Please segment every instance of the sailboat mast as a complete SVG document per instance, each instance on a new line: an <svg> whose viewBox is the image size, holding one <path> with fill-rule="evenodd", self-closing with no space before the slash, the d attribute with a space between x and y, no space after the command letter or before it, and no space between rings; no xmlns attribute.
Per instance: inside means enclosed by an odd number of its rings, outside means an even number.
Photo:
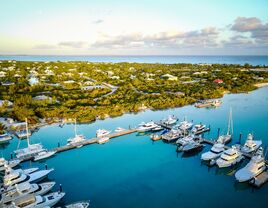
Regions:
<svg viewBox="0 0 268 208"><path fill-rule="evenodd" d="M27 142L28 146L30 146L29 135L28 126L27 117L25 120L26 124L26 128Z"/></svg>
<svg viewBox="0 0 268 208"><path fill-rule="evenodd" d="M75 132L75 136L77 136L76 121L76 117L75 119L75 129L74 127Z"/></svg>
<svg viewBox="0 0 268 208"><path fill-rule="evenodd" d="M232 108L230 108L229 117L228 124L228 128L227 135L232 135L233 133L233 125L232 112Z"/></svg>

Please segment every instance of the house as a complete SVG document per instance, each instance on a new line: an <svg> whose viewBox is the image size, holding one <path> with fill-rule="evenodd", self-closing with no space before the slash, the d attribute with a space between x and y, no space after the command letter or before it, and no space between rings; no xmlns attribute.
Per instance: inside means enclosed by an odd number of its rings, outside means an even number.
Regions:
<svg viewBox="0 0 268 208"><path fill-rule="evenodd" d="M81 90L88 90L99 89L103 89L107 87L100 85L94 85L92 86L87 86L81 87Z"/></svg>
<svg viewBox="0 0 268 208"><path fill-rule="evenodd" d="M165 74L160 77L163 79L172 81L176 81L179 79L177 77L169 74Z"/></svg>
<svg viewBox="0 0 268 208"><path fill-rule="evenodd" d="M52 102L52 98L48 96L44 95L40 95L33 97L33 100L40 101L47 100L51 103Z"/></svg>
<svg viewBox="0 0 268 208"><path fill-rule="evenodd" d="M13 106L13 103L7 100L0 100L0 107L4 106L5 105L10 108Z"/></svg>
<svg viewBox="0 0 268 208"><path fill-rule="evenodd" d="M6 72L2 71L0 71L0 76L1 78L6 76Z"/></svg>
<svg viewBox="0 0 268 208"><path fill-rule="evenodd" d="M221 79L215 79L213 82L217 84L222 84L223 82L223 80Z"/></svg>

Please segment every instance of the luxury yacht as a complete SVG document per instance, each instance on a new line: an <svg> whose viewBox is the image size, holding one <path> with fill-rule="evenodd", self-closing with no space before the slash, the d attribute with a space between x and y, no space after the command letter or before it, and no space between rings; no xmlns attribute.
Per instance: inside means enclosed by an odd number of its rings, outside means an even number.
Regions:
<svg viewBox="0 0 268 208"><path fill-rule="evenodd" d="M125 129L120 127L117 127L115 130L115 132L120 132L125 131Z"/></svg>
<svg viewBox="0 0 268 208"><path fill-rule="evenodd" d="M96 135L98 138L106 136L110 134L111 132L112 131L108 131L104 129L98 129L96 133Z"/></svg>
<svg viewBox="0 0 268 208"><path fill-rule="evenodd" d="M149 122L147 123L141 123L137 129L138 132L147 132L152 130L157 127L159 126L153 122Z"/></svg>
<svg viewBox="0 0 268 208"><path fill-rule="evenodd" d="M31 136L31 134L30 130L21 130L23 131L18 131L15 133L19 140L20 139L24 139Z"/></svg>
<svg viewBox="0 0 268 208"><path fill-rule="evenodd" d="M28 195L24 197L18 198L18 199L13 201L11 204L6 206L6 208L12 208L16 207L23 208L43 208L47 206L51 207L58 203L64 196L66 194L62 192L54 192L41 197L40 195L36 196L34 194Z"/></svg>
<svg viewBox="0 0 268 208"><path fill-rule="evenodd" d="M3 193L2 194L2 200L1 198L0 204L5 204L13 201L29 194L39 195L43 195L50 191L54 186L55 184L55 182L48 182L37 184L35 183L31 184L27 182L24 183L19 184L15 184L17 185L11 187Z"/></svg>
<svg viewBox="0 0 268 208"><path fill-rule="evenodd" d="M179 150L185 152L185 153L192 152L202 149L204 146L204 145L197 141L191 140L190 142L183 146L181 146Z"/></svg>
<svg viewBox="0 0 268 208"><path fill-rule="evenodd" d="M207 126L203 124L198 124L194 125L191 131L192 133L196 135L196 134L200 134L205 132L210 130L208 129L210 128L205 127Z"/></svg>
<svg viewBox="0 0 268 208"><path fill-rule="evenodd" d="M192 141L196 141L200 142L202 140L201 136L198 136L191 134L188 135L183 137L177 140L176 143L177 145L181 145L183 146L187 144Z"/></svg>
<svg viewBox="0 0 268 208"><path fill-rule="evenodd" d="M262 173L262 172L266 170L265 158L264 158L263 154L258 154L253 156L248 164L243 168L237 171L235 174L236 179L240 182L245 182L250 180Z"/></svg>
<svg viewBox="0 0 268 208"><path fill-rule="evenodd" d="M216 162L219 168L222 168L229 167L238 163L244 159L244 157L241 152L236 148L238 147L232 146L231 148L226 150L221 154L220 158L217 159Z"/></svg>
<svg viewBox="0 0 268 208"><path fill-rule="evenodd" d="M172 125L176 123L178 119L176 119L178 118L173 115L169 115L168 118L167 118L162 121L164 123L162 124L168 125Z"/></svg>
<svg viewBox="0 0 268 208"><path fill-rule="evenodd" d="M10 160L8 161L3 158L0 158L0 172L4 171L5 169L5 165L7 165L12 168L18 166L20 164L21 160L17 159Z"/></svg>
<svg viewBox="0 0 268 208"><path fill-rule="evenodd" d="M82 201L73 203L65 206L65 208L88 208L90 205L90 201L89 200L87 201Z"/></svg>
<svg viewBox="0 0 268 208"><path fill-rule="evenodd" d="M97 144L103 144L109 141L110 138L108 137L100 137L102 138L98 138L97 142L99 143Z"/></svg>
<svg viewBox="0 0 268 208"><path fill-rule="evenodd" d="M67 142L68 142L67 145L79 145L76 147L82 147L83 145L81 143L86 140L84 135L80 134L82 135L78 135L77 132L76 124L76 120L75 118L75 123L74 127L75 137L68 139Z"/></svg>
<svg viewBox="0 0 268 208"><path fill-rule="evenodd" d="M223 151L225 151L224 144L222 143L216 142L212 147L210 150L211 151L206 152L201 155L201 159L204 161L206 161L210 162L211 165L215 164L216 161L214 161L218 158L219 158Z"/></svg>
<svg viewBox="0 0 268 208"><path fill-rule="evenodd" d="M252 134L248 134L247 140L246 141L244 145L241 149L242 152L245 153L251 153L255 151L262 145L262 141L260 140L253 140L253 136Z"/></svg>
<svg viewBox="0 0 268 208"><path fill-rule="evenodd" d="M189 121L185 120L181 122L180 122L179 126L177 127L183 131L186 131L192 128L193 124L192 122L187 122Z"/></svg>
<svg viewBox="0 0 268 208"><path fill-rule="evenodd" d="M34 161L37 161L45 159L50 157L56 154L56 151L51 151L53 150L50 151L47 150L40 152L34 157Z"/></svg>
<svg viewBox="0 0 268 208"><path fill-rule="evenodd" d="M162 137L163 141L168 142L174 142L178 140L182 135L182 132L179 130L175 130L173 129L171 130L165 134L162 135Z"/></svg>
<svg viewBox="0 0 268 208"><path fill-rule="evenodd" d="M0 144L7 143L11 140L12 140L12 136L6 133L2 134L0 136Z"/></svg>

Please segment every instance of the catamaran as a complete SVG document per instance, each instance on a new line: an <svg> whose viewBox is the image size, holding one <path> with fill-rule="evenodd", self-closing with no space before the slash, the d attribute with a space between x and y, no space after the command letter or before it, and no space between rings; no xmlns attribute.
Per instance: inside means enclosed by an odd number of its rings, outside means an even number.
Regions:
<svg viewBox="0 0 268 208"><path fill-rule="evenodd" d="M22 149L18 149L14 151L17 158L23 160L27 160L31 159L39 153L45 150L41 144L30 144L30 141L28 133L27 136L27 147ZM26 121L26 131L28 131L28 127L27 118Z"/></svg>
<svg viewBox="0 0 268 208"><path fill-rule="evenodd" d="M240 152L236 146L232 146L231 148L226 150L221 154L220 159L219 157L216 161L216 163L220 169L221 168L229 167L238 163L244 159L244 157L241 152Z"/></svg>
<svg viewBox="0 0 268 208"><path fill-rule="evenodd" d="M229 118L228 123L228 129L226 135L220 135L217 140L217 142L219 142L225 144L231 141L233 133L233 125L232 112L232 108L230 108Z"/></svg>
<svg viewBox="0 0 268 208"><path fill-rule="evenodd" d="M74 127L75 137L71 138L67 140L68 142L67 146L68 145L79 145L76 147L80 147L84 146L82 144L82 142L86 140L84 135L80 134L79 136L77 133L76 122L76 118L75 120L75 125Z"/></svg>
<svg viewBox="0 0 268 208"><path fill-rule="evenodd" d="M253 136L252 134L248 134L248 135L247 139L245 143L241 149L242 152L245 153L251 153L255 151L262 145L262 141L260 140L253 140Z"/></svg>

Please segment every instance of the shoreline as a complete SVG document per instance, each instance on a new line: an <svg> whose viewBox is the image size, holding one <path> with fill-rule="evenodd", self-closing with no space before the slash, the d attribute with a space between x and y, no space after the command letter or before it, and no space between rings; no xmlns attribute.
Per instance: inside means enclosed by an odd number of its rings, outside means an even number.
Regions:
<svg viewBox="0 0 268 208"><path fill-rule="evenodd" d="M268 86L268 82L264 82L266 83L258 83L253 85L256 86L258 88L259 88L263 87Z"/></svg>

